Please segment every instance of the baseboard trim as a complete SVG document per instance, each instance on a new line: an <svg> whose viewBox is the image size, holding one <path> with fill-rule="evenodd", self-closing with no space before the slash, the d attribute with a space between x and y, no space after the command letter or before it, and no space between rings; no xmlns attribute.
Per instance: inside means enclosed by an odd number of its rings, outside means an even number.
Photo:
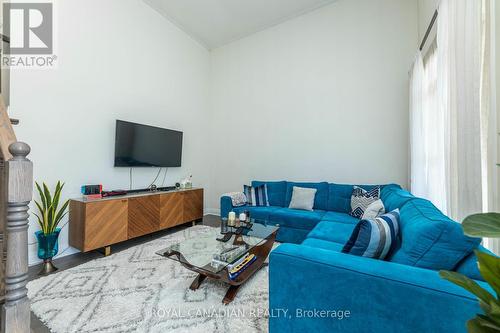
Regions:
<svg viewBox="0 0 500 333"><path fill-rule="evenodd" d="M220 216L220 209L212 208L206 208L204 214L207 215L215 215Z"/></svg>

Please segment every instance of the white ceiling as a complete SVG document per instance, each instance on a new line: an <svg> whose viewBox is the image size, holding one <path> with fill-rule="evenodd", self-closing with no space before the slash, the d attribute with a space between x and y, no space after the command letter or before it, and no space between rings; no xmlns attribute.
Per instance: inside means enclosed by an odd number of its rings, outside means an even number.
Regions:
<svg viewBox="0 0 500 333"><path fill-rule="evenodd" d="M236 40L242 38L318 8L331 3L336 0L142 0L178 26L209 49L213 49Z"/></svg>

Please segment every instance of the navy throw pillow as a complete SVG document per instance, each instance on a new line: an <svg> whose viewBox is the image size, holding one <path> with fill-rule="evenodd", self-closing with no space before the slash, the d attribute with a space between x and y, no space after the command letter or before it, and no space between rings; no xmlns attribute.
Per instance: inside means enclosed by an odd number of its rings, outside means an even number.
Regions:
<svg viewBox="0 0 500 333"><path fill-rule="evenodd" d="M355 228L350 238L342 250L342 253L346 253L354 255L378 259L386 259L395 249L399 243L399 222L400 218L399 209L390 212L373 219L361 220Z"/></svg>
<svg viewBox="0 0 500 333"><path fill-rule="evenodd" d="M247 203L252 206L269 206L269 203L267 191L267 185L264 184L256 187L248 186L249 185L244 185L244 193L247 198Z"/></svg>

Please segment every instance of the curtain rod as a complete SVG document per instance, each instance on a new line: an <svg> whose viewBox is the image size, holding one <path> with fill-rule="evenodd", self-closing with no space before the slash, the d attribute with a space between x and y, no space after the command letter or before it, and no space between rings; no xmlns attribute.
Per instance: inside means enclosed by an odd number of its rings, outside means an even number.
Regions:
<svg viewBox="0 0 500 333"><path fill-rule="evenodd" d="M438 10L435 11L429 26L427 29L421 44L420 45L419 50L422 51L426 43L432 29L437 19L438 15Z"/></svg>

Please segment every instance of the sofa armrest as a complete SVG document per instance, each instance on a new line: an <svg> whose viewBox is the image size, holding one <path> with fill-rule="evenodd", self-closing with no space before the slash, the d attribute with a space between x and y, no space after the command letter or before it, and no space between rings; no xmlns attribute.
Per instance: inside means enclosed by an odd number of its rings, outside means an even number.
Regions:
<svg viewBox="0 0 500 333"><path fill-rule="evenodd" d="M228 217L228 213L233 210L232 200L231 197L227 196L222 196L220 200L220 214L221 218L226 218Z"/></svg>
<svg viewBox="0 0 500 333"><path fill-rule="evenodd" d="M359 257L301 245L284 244L270 254L270 332L315 331L360 332L466 332L465 323L481 311L474 296L461 288L439 277L438 272L394 263ZM324 314L313 312L323 310L331 313ZM490 290L485 283L477 282Z"/></svg>

